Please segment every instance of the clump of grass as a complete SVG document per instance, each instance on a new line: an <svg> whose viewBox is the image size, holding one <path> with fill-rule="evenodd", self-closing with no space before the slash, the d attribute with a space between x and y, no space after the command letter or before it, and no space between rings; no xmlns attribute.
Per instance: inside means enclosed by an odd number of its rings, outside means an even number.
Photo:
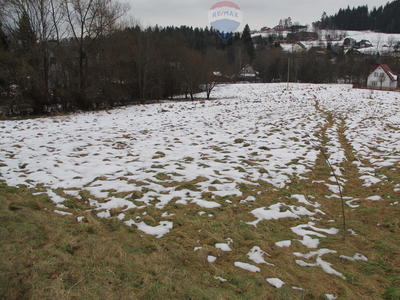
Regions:
<svg viewBox="0 0 400 300"><path fill-rule="evenodd" d="M152 159L156 159L165 157L165 153L161 151L157 151L153 157L152 158Z"/></svg>
<svg viewBox="0 0 400 300"><path fill-rule="evenodd" d="M162 169L166 166L162 165L152 165L151 168L156 169Z"/></svg>
<svg viewBox="0 0 400 300"><path fill-rule="evenodd" d="M246 170L242 167L238 166L234 168L236 170L240 172L246 172Z"/></svg>
<svg viewBox="0 0 400 300"><path fill-rule="evenodd" d="M223 151L224 150L219 147L215 146L211 148L214 149L212 150L219 152Z"/></svg>
<svg viewBox="0 0 400 300"><path fill-rule="evenodd" d="M250 160L242 160L242 162L250 166L255 166L256 164L256 163Z"/></svg>
<svg viewBox="0 0 400 300"><path fill-rule="evenodd" d="M166 180L170 180L172 179L171 176L168 175L164 173L157 173L154 177L158 179L159 180L163 181Z"/></svg>

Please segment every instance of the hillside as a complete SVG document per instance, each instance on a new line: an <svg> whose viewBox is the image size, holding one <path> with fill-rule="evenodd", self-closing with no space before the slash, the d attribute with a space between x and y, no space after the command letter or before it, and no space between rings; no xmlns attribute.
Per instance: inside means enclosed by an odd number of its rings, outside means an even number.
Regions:
<svg viewBox="0 0 400 300"><path fill-rule="evenodd" d="M286 84L238 84L217 86L211 100L171 102L128 107L107 111L22 120L1 121L0 160L0 218L1 224L0 297L8 299L82 298L124 299L399 299L400 295L400 228L399 223L400 93L352 89L349 85ZM340 184L339 188L323 153L327 156Z"/></svg>
<svg viewBox="0 0 400 300"><path fill-rule="evenodd" d="M393 0L395 1L387 2L384 6L374 7L370 11L367 5L350 8L350 5L345 9L340 9L334 16L327 16L325 12L322 16L321 20L314 23L317 26L322 29L360 30L371 30L389 33L400 33L400 0Z"/></svg>
<svg viewBox="0 0 400 300"><path fill-rule="evenodd" d="M356 41L367 40L372 44L372 47L357 50L366 54L375 55L378 53L383 54L393 51L396 44L400 42L400 34L394 34L370 31L357 31L335 30L318 30L318 40L302 41L301 42L308 50L314 47L320 47L327 48L328 44L342 46L346 38L350 38ZM286 51L291 52L292 48L293 42L287 42L283 41L280 45ZM256 32L251 35L254 37L261 36L266 38L275 32ZM289 31L284 31L279 33L285 40Z"/></svg>

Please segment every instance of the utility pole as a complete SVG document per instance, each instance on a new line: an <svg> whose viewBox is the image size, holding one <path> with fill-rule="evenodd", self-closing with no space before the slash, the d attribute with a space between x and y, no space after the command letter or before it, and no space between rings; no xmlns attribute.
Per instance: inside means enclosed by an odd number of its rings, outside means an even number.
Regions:
<svg viewBox="0 0 400 300"><path fill-rule="evenodd" d="M287 79L287 88L289 88L289 84L290 74L290 57L288 57L288 64Z"/></svg>

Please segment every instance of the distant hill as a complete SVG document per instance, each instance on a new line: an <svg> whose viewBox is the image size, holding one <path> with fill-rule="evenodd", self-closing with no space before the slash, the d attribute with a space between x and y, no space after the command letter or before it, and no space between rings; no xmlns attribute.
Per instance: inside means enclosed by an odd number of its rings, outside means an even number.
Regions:
<svg viewBox="0 0 400 300"><path fill-rule="evenodd" d="M368 5L350 8L349 6L345 9L340 9L339 12L331 16L327 16L325 12L322 16L320 21L315 22L314 24L321 29L331 29L354 30L367 30L378 31L388 33L400 33L400 0L395 0L395 1L388 3L384 6L380 6L379 8L374 7L373 10L369 11Z"/></svg>

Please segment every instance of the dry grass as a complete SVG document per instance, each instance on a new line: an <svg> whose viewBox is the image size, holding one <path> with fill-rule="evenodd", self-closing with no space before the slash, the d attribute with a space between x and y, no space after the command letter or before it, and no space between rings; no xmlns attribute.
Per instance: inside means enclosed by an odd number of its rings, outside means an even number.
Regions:
<svg viewBox="0 0 400 300"><path fill-rule="evenodd" d="M66 203L70 210L86 217L79 224L73 216L63 216L53 213L55 205L45 194L33 196L34 192L43 191L40 186L34 189L8 187L0 183L0 299L240 299L324 299L326 294L334 294L340 299L400 299L400 205L389 205L399 199L399 193L394 191L395 184L400 182L398 167L375 170L389 179L368 187L364 186L353 160L358 159L343 133L342 124L339 128L339 140L347 158L341 166L346 183L342 195L360 199L358 208L345 207L347 227L358 234L353 236L348 230L345 241L340 233L321 238L319 247L338 251L334 254L325 254L322 259L331 263L333 268L344 275L347 280L328 274L318 267L300 267L295 262L294 252L309 253L309 249L297 241L300 237L289 228L310 222L307 217L262 221L255 227L245 223L254 221L252 210L281 202L291 205L299 205L292 195L297 194L312 196L312 200L321 204L326 215L317 214L316 227L341 229L342 223L340 199L326 197L332 195L325 183L332 173L323 156L319 156L313 170L301 178L293 177L285 188L279 189L263 181L237 184L243 196L231 195L211 198L211 193L204 192L202 198L217 202L222 206L212 209L202 208L193 203L182 205L171 201L161 210L149 205L143 210L125 211L126 219L140 220L153 227L166 218L160 216L165 211L174 214L171 218L174 226L170 233L158 239L126 225L116 217L123 209L111 210L111 219L99 219L96 215L97 211L88 211L85 202L88 196L81 192L82 200L76 201L59 190L55 192L71 200ZM148 176L165 187L173 187L177 190L199 191L199 184L210 180L200 176L191 181L170 181L175 174L163 173L161 165L154 164L154 172ZM276 266L258 265L262 270L257 273L252 273L233 266L236 261L252 263L246 255L254 245L271 255L263 258ZM261 163L269 155L266 147L250 160L243 157L241 169ZM327 121L316 135L323 145L329 141L326 132L333 124L334 116L326 115ZM340 255L352 256L359 252L368 258L367 262L352 262L339 258ZM279 278L286 283L280 290L270 286L265 278ZM226 243L228 238L233 240L230 253L214 247L216 243ZM280 248L274 244L283 240L292 240L292 246ZM380 195L384 200L375 202L363 200L370 195ZM239 203L249 196L256 197L256 202ZM219 181L210 182L209 190L214 191ZM209 254L218 258L214 264L207 261ZM132 201L144 195L138 191L132 195ZM224 151L224 145L213 146L215 151ZM147 183L129 182L145 189ZM189 163L194 159L188 155L181 164ZM163 157L164 153L156 152L153 159ZM215 276L226 278L226 282L216 281ZM315 263L315 258L304 261ZM304 288L295 291L292 286ZM238 145L245 141L235 140ZM259 173L267 172L260 167ZM368 161L362 161L368 167Z"/></svg>
<svg viewBox="0 0 400 300"><path fill-rule="evenodd" d="M290 203L289 195L297 193L313 195L327 213L326 220L334 219L336 224L340 224L340 210L338 204L325 197L328 192L325 184L311 184L313 179L330 176L322 157L308 180L293 180L288 189L278 190L263 182L258 185L240 185L243 196L257 195L257 202L239 205L238 200L231 198L237 205L229 205L210 211L214 216L198 215L199 207L193 204L183 205L168 204L165 210L174 212L174 229L160 240L125 225L117 219L100 219L88 212L83 222L78 224L74 218L51 213L55 206L44 196L32 196L32 190L1 186L1 266L0 281L1 299L100 299L316 299L320 299L326 293L338 294L340 299L379 299L386 292L388 299L396 299L396 288L400 283L399 211L398 207L389 207L386 202L363 201L359 209L353 210L347 209L348 227L357 232L357 236L348 236L345 243L338 234L321 240L321 247L335 249L338 253L350 256L360 252L369 258L369 262L350 262L339 259L337 255L327 255L322 258L332 263L335 268L346 276L347 280L325 273L321 268L306 268L297 266L294 261L293 251L307 253L309 249L296 242L289 248L279 248L273 244L279 240L299 238L288 228L304 223L304 220L285 219L260 222L257 229L245 223L253 220L250 210L276 203L276 199L285 199ZM276 266L262 267L261 273L251 273L233 266L234 261L248 261L246 254L255 244L271 255L265 259ZM155 225L160 219L158 210L149 208L142 220ZM277 277L288 283L279 290L267 285L265 278ZM215 243L225 242L228 237L234 241L231 252L224 252L214 247ZM358 188L357 194L367 193L358 185L347 185L349 189ZM217 262L211 265L207 260L208 255L217 256ZM218 276L229 280L223 284L213 277ZM303 287L303 291L292 290L291 285ZM225 198L215 200L223 204ZM194 247L203 247L195 252Z"/></svg>

